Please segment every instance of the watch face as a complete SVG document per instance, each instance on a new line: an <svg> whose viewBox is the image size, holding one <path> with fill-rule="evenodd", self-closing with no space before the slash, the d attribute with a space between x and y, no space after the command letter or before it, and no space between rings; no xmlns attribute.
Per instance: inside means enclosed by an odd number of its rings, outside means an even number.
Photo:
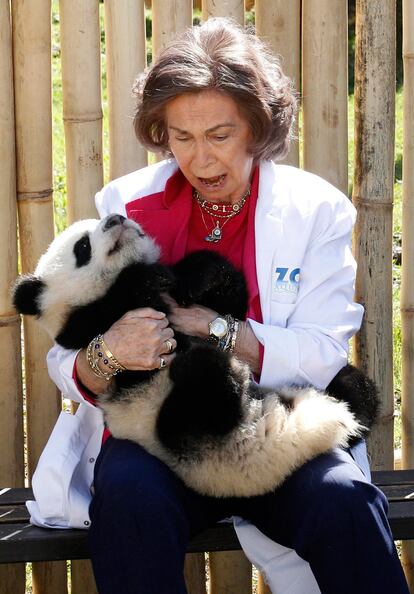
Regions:
<svg viewBox="0 0 414 594"><path fill-rule="evenodd" d="M221 338L225 336L228 330L228 325L226 320L222 318L218 317L210 323L210 334L218 338Z"/></svg>

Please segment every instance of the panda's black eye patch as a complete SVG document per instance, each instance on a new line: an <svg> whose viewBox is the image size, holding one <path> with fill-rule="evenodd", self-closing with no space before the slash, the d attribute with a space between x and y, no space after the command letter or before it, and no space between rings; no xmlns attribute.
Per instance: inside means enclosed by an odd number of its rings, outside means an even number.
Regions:
<svg viewBox="0 0 414 594"><path fill-rule="evenodd" d="M88 233L86 234L75 243L73 250L76 260L76 266L81 267L85 265L90 261L92 253L90 241Z"/></svg>

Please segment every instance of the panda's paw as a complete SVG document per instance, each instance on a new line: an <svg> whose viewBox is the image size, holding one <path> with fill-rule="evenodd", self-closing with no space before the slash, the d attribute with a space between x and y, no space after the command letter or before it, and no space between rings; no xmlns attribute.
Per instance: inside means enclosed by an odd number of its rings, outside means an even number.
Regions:
<svg viewBox="0 0 414 594"><path fill-rule="evenodd" d="M330 383L326 389L327 393L337 399L347 403L349 408L358 420L365 428L363 432L365 436L378 418L380 407L380 402L377 385L365 374L357 368L348 364L340 370Z"/></svg>

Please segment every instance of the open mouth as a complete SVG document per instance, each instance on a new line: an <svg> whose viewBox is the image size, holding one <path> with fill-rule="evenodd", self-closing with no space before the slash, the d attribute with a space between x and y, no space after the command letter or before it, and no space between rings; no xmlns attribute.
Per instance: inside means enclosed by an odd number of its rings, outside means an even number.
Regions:
<svg viewBox="0 0 414 594"><path fill-rule="evenodd" d="M211 189L220 187L223 183L226 177L226 173L221 175L208 178L197 177L202 185L206 188Z"/></svg>

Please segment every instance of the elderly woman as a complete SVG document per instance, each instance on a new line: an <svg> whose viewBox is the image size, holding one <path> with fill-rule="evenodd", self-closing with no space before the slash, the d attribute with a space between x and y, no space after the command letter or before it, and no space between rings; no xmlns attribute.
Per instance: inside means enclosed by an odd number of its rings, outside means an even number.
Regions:
<svg viewBox="0 0 414 594"><path fill-rule="evenodd" d="M198 249L214 250L226 256L248 279L249 311L232 340L235 354L249 365L258 383L271 388L288 383L324 388L347 361L348 340L361 326L362 307L352 302L355 265L349 246L355 211L348 199L328 183L312 174L271 162L286 155L296 108L295 94L276 60L257 38L226 20L214 19L177 37L135 86L137 105L134 123L139 141L151 151L160 151L172 158L111 182L97 195L96 204L101 217L115 212L136 220L161 245L162 261L169 264ZM83 411L78 428L65 436L75 462L65 469L54 458L53 445L45 452L37 472L37 501L31 503L32 521L41 525L88 526L91 519L90 548L99 593L103 594L184 594L183 564L188 538L215 522L232 515L243 549L264 574L274 594L408 593L386 518L386 500L380 491L370 483L364 443L350 450L334 450L313 460L292 475L277 491L260 497L217 499L199 495L185 486L165 465L132 442L117 440L105 434L101 449L103 426L101 413L94 405L94 397L105 389L107 383L92 372L84 351L72 352L55 346L47 357L51 376L67 396L82 403ZM105 333L104 341L126 369L147 370L170 364L175 346L174 331L215 340L232 330L223 326L216 312L197 305L182 309L173 303L171 317L149 308L129 312ZM62 486L62 505L50 505L47 489L52 471Z"/></svg>

